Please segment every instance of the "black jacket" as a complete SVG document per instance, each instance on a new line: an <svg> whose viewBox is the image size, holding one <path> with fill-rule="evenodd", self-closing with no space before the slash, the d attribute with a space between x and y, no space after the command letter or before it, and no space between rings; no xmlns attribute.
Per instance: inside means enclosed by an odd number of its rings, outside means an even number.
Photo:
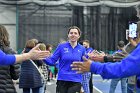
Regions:
<svg viewBox="0 0 140 93"><path fill-rule="evenodd" d="M12 80L11 74L14 74L16 76L13 76L14 81L15 80L19 78L19 67L20 67L17 63L16 65L4 66L0 66L0 93L17 93ZM15 50L14 52L10 47L4 47L6 48L2 48L3 52L5 52L7 54L15 54ZM15 71L10 71L10 69L13 70Z"/></svg>
<svg viewBox="0 0 140 93"><path fill-rule="evenodd" d="M22 62L21 66L21 70L19 82L19 87L22 88L35 88L40 87L44 84L42 82L41 76L36 67L32 64L30 60L28 60L23 62ZM34 61L37 66L39 65L39 61ZM30 51L31 50L26 48L25 51L26 52Z"/></svg>

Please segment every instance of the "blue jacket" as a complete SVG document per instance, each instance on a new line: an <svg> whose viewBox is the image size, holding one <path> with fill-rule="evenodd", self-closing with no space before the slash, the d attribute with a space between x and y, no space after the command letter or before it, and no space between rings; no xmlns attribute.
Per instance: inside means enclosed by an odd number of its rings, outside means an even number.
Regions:
<svg viewBox="0 0 140 93"><path fill-rule="evenodd" d="M75 82L81 82L82 78L82 75L81 74L77 74L76 71L73 71L70 65L71 65L73 61L82 61L82 56L84 56L85 52L85 48L81 45L79 44L74 48L73 49L69 42L65 42L67 43L60 44L54 52L52 56L51 57L46 59L45 62L49 65L54 65L57 61L58 59L59 61L59 69L58 76L58 80L70 81Z"/></svg>
<svg viewBox="0 0 140 93"><path fill-rule="evenodd" d="M96 74L100 74L103 78L107 79L114 78L122 78L131 76L135 75L139 76L140 74L140 44L138 44L135 50L134 50L125 58L121 60L121 62L110 63L106 63L92 62L90 69L90 71Z"/></svg>
<svg viewBox="0 0 140 93"><path fill-rule="evenodd" d="M89 47L90 48L86 48L86 53L85 54L88 59L88 54L87 56L88 53L93 51L93 48Z"/></svg>
<svg viewBox="0 0 140 93"><path fill-rule="evenodd" d="M90 47L88 48L86 48L86 54L93 51L94 49Z"/></svg>
<svg viewBox="0 0 140 93"><path fill-rule="evenodd" d="M0 65L11 65L15 63L16 59L14 55L7 55L2 51L0 49Z"/></svg>

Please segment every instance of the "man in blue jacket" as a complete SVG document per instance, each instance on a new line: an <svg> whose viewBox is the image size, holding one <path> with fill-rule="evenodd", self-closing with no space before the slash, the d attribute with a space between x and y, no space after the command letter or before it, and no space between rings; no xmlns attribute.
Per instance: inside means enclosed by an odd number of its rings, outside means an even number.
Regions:
<svg viewBox="0 0 140 93"><path fill-rule="evenodd" d="M72 62L74 63L70 66L74 67L71 69L76 70L77 70L77 73L81 73L90 71L91 72L95 74L99 74L105 79L121 78L127 77L135 75L139 76L140 74L140 55L139 57L140 53L140 43L139 43L136 48L136 49L131 52L127 57L123 59L119 62L113 63L101 63L92 61L85 58L84 57L85 62L81 63L83 62ZM102 57L101 57L102 59L104 58Z"/></svg>
<svg viewBox="0 0 140 93"><path fill-rule="evenodd" d="M86 72L88 73L83 73L82 76L83 76L82 79L82 84L84 91L84 93L93 93L93 89L92 76L91 72ZM93 48L90 47L90 43L89 40L83 40L82 44L86 49L86 54L87 56L89 52L90 53L92 50L93 52Z"/></svg>
<svg viewBox="0 0 140 93"><path fill-rule="evenodd" d="M127 85L126 80L127 82L127 78L118 78L116 79L111 79L110 88L109 93L115 93L115 90L119 81L121 82L121 85L122 93L127 93ZM116 56L115 55L117 56L117 53L119 53L123 52L125 44L124 41L119 41L117 45L118 50L113 53L112 56ZM120 57L122 57L121 55ZM119 61L119 60L118 59L118 61Z"/></svg>

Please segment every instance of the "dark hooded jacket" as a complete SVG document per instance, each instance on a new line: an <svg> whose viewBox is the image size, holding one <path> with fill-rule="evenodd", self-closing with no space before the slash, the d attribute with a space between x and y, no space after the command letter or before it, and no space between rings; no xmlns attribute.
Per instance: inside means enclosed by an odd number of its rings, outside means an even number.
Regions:
<svg viewBox="0 0 140 93"><path fill-rule="evenodd" d="M27 61L22 62L21 66L21 70L19 82L19 87L22 88L34 88L41 87L43 85L41 76L38 70L37 69L30 60L25 60ZM35 60L32 61L38 66L40 65L41 67L42 62ZM29 52L31 49L30 48L26 48L25 51L25 52Z"/></svg>

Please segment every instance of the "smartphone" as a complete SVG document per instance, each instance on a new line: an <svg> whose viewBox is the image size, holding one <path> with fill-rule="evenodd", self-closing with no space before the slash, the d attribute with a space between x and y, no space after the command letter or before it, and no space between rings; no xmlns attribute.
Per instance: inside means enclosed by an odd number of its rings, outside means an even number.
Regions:
<svg viewBox="0 0 140 93"><path fill-rule="evenodd" d="M133 38L137 37L136 33L137 29L137 23L132 22L130 23L129 24L129 37Z"/></svg>

